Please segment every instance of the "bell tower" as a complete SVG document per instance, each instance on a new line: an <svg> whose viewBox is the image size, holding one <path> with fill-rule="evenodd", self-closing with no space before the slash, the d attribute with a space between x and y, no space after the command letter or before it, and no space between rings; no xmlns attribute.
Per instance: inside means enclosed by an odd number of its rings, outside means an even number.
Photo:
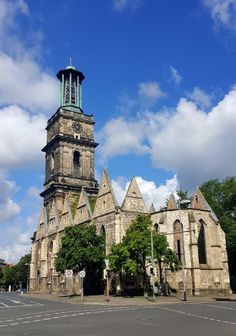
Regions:
<svg viewBox="0 0 236 336"><path fill-rule="evenodd" d="M48 120L46 129L47 131L47 144L42 150L45 154L45 158L46 162L44 190L41 195L44 199L45 205L52 201L53 198L60 198L64 199L65 195L71 196L69 194L80 192L83 187L89 195L94 196L98 193L98 184L94 177L94 155L95 149L98 144L94 142L94 120L93 115L85 114L82 108L82 81L85 79L84 74L71 65L64 69L59 71L57 77L60 83L60 96L59 107L55 114Z"/></svg>

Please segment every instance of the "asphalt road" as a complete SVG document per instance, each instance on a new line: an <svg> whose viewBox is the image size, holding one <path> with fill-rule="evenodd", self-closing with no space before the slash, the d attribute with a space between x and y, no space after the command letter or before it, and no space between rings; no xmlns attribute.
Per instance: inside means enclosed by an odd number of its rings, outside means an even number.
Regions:
<svg viewBox="0 0 236 336"><path fill-rule="evenodd" d="M141 306L101 304L71 304L32 298L12 293L0 293L0 336L16 335L20 336L24 335L77 336L113 335L132 336L158 335L163 336L171 335L180 336L191 335L198 336L236 336L236 302L229 302L231 301L208 303L210 302L163 304L158 304Z"/></svg>

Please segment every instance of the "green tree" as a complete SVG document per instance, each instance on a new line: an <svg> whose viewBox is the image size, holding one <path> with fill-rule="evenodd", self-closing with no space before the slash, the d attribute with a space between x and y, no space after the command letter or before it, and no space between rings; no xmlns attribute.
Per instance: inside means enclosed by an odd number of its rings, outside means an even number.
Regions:
<svg viewBox="0 0 236 336"><path fill-rule="evenodd" d="M112 270L120 275L123 273L141 275L142 279L142 285L145 292L148 285L146 270L146 265L147 257L151 255L151 234L152 222L149 215L138 215L136 219L133 220L121 243L116 245L113 245L111 249L111 254L109 255L110 265ZM160 270L162 263L170 266L172 270L179 267L179 263L175 255L168 247L166 237L155 232L153 236L154 258L158 259Z"/></svg>
<svg viewBox="0 0 236 336"><path fill-rule="evenodd" d="M19 262L15 265L16 277L17 284L21 287L26 288L27 288L28 281L29 275L29 270L31 258L31 254L30 253L20 258Z"/></svg>
<svg viewBox="0 0 236 336"><path fill-rule="evenodd" d="M18 283L17 279L16 270L15 266L5 266L3 270L3 283L6 289L10 286L12 287L12 290L14 290Z"/></svg>
<svg viewBox="0 0 236 336"><path fill-rule="evenodd" d="M236 288L236 177L229 177L222 181L217 180L219 179L210 180L202 184L200 188L204 196L214 212L218 218L223 229L226 235L227 249L229 261L229 268L231 279L231 283L232 287Z"/></svg>
<svg viewBox="0 0 236 336"><path fill-rule="evenodd" d="M161 283L163 280L162 271L162 267L163 265L169 268L173 271L178 270L181 266L181 264L176 255L169 247L166 237L166 236L158 234L159 233L154 233L153 236L153 240L154 258L157 259L159 269L160 279Z"/></svg>
<svg viewBox="0 0 236 336"><path fill-rule="evenodd" d="M57 255L55 262L55 266L57 271L61 273L64 273L66 269L71 269L75 272L85 269L86 270L92 269L95 271L103 267L105 251L104 244L104 240L102 236L98 236L96 232L96 227L93 225L89 226L77 226L69 227L65 229L65 234L62 238L62 245Z"/></svg>

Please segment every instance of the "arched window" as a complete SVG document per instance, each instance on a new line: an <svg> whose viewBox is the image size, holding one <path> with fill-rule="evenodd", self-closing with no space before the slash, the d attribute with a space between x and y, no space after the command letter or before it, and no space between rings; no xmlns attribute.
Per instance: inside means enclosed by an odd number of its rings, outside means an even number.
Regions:
<svg viewBox="0 0 236 336"><path fill-rule="evenodd" d="M100 228L99 233L99 235L103 237L104 246L104 250L106 253L106 233L104 225L103 224Z"/></svg>
<svg viewBox="0 0 236 336"><path fill-rule="evenodd" d="M154 225L154 229L156 233L159 233L159 226L156 222Z"/></svg>
<svg viewBox="0 0 236 336"><path fill-rule="evenodd" d="M183 262L183 227L179 220L176 220L173 225L174 241L174 250L179 261Z"/></svg>
<svg viewBox="0 0 236 336"><path fill-rule="evenodd" d="M207 264L206 246L205 231L205 224L203 220L200 220L200 226L198 238L198 250L199 264Z"/></svg>
<svg viewBox="0 0 236 336"><path fill-rule="evenodd" d="M51 156L51 174L55 173L54 172L55 164L54 152L52 152L50 156Z"/></svg>
<svg viewBox="0 0 236 336"><path fill-rule="evenodd" d="M80 152L76 151L75 151L73 155L73 159L74 173L75 176L79 176L80 172Z"/></svg>
<svg viewBox="0 0 236 336"><path fill-rule="evenodd" d="M47 261L48 259L48 273L51 277L51 274L53 266L52 262L53 246L53 241L51 241L48 246Z"/></svg>

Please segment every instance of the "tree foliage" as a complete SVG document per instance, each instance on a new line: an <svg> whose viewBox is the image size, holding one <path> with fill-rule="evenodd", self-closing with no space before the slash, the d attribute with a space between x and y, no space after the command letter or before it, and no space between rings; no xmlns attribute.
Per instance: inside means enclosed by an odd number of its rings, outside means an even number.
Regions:
<svg viewBox="0 0 236 336"><path fill-rule="evenodd" d="M26 254L26 255L22 257L16 265L7 266L2 269L2 274L0 277L1 278L0 283L2 285L6 288L11 285L13 290L18 287L28 288L27 287L27 283L29 276L29 269L31 257L31 254Z"/></svg>
<svg viewBox="0 0 236 336"><path fill-rule="evenodd" d="M145 278L146 274L146 265L147 257L151 255L151 235L152 223L150 217L147 215L138 215L137 218L133 220L121 243L112 246L111 253L109 256L110 264L111 269L116 272L123 272L131 274L134 273L141 273ZM158 260L159 264L163 262L173 270L179 268L179 263L174 253L169 249L166 237L157 233L153 233L153 246L154 258Z"/></svg>
<svg viewBox="0 0 236 336"><path fill-rule="evenodd" d="M64 273L66 269L71 269L75 272L78 272L78 270L88 269L92 269L96 270L102 267L104 262L104 254L105 249L104 244L104 238L97 235L95 225L89 226L77 226L69 227L65 229L65 234L62 238L62 245L57 255L55 262L55 266L57 271L61 273Z"/></svg>
<svg viewBox="0 0 236 336"><path fill-rule="evenodd" d="M229 265L231 276L234 274L235 278L236 279L236 177L228 177L222 182L217 179L210 180L202 184L200 188L210 206L217 216L224 231L226 235L227 248L229 260ZM235 287L236 285L236 280L235 281Z"/></svg>

